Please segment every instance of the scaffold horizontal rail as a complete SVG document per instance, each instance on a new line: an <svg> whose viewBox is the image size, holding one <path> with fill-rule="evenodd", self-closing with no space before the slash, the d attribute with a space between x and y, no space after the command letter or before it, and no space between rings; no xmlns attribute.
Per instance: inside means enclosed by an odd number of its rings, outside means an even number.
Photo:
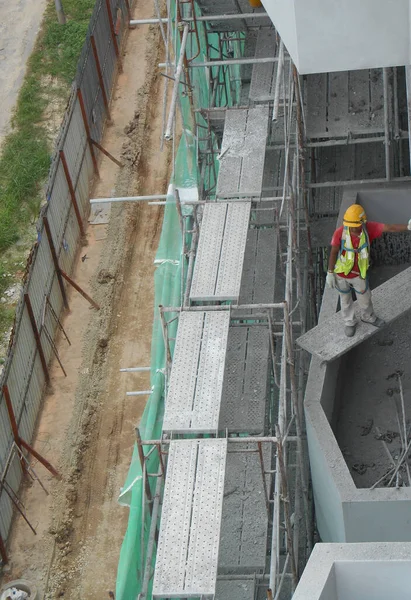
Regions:
<svg viewBox="0 0 411 600"><path fill-rule="evenodd" d="M216 587L221 521L227 448L227 439L208 439L204 440L185 440L171 441L170 445L156 562L153 587L153 598L187 598L203 596L214 596Z"/></svg>
<svg viewBox="0 0 411 600"><path fill-rule="evenodd" d="M355 302L358 323L355 335L351 337L347 337L344 332L344 325L340 311L297 339L297 343L304 349L326 362L336 359L378 332L380 329L360 320L359 308ZM411 266L394 277L390 279L375 289L372 294L375 313L388 324L399 318L411 309L411 297L410 293L411 275Z"/></svg>

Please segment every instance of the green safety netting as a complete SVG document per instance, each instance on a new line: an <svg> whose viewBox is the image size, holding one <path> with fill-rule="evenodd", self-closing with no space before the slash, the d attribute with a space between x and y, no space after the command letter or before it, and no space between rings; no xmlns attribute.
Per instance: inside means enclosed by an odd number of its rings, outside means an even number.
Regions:
<svg viewBox="0 0 411 600"><path fill-rule="evenodd" d="M206 148L208 142L198 139L204 137L206 122L198 115L196 129L193 122L189 98L185 95L180 95L179 105L182 115L183 131L176 155L173 175L170 183L159 246L156 256L154 318L151 355L151 380L152 392L146 406L139 427L142 439L160 439L164 408L164 382L165 350L158 305L177 307L181 304L182 283L181 279L182 263L182 235L174 198L174 188L178 188L181 198L187 193L189 197L193 197L192 192L198 193L201 178L206 188L212 191L218 171L218 161L213 165L205 165L200 174L197 158L199 151ZM119 503L129 507L129 519L119 558L116 587L116 600L135 600L141 590L150 524L150 516L147 508L143 511L142 495L143 491L142 474L137 449L135 446L127 477L119 497ZM228 106L238 103L240 90L240 67L230 67L228 74L229 84L222 82L216 101L217 105ZM194 106L206 108L210 105L208 74L204 68L191 68ZM217 34L208 34L208 52L210 58L218 57L219 40ZM200 33L201 49L196 61L207 61L205 30L201 28ZM150 473L158 472L158 454L154 451L149 458L147 468ZM233 55L241 55L243 48L236 31L236 40L232 42ZM177 326L177 318L169 326L169 337L175 338ZM150 484L153 494L157 478L151 478ZM197 50L194 46L186 51L193 57ZM220 70L222 80L228 73ZM216 141L212 135L211 143L215 148ZM151 584L148 590L148 598L151 599ZM185 243L191 242L188 235Z"/></svg>

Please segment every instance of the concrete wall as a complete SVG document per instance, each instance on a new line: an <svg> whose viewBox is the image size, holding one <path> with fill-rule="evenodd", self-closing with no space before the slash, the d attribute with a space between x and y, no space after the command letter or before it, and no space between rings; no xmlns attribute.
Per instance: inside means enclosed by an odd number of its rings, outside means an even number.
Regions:
<svg viewBox="0 0 411 600"><path fill-rule="evenodd" d="M410 598L411 580L411 543L361 543L357 544L316 544L293 596L293 600L378 600Z"/></svg>
<svg viewBox="0 0 411 600"><path fill-rule="evenodd" d="M318 531L323 542L360 542L411 541L411 487L396 489L395 488L357 489L334 435L331 426L339 398L338 385L338 377L341 364L337 361L326 364L313 357L311 362L304 400L308 444ZM347 189L344 194L337 223L341 223L341 217L347 206L357 199L362 202L369 218L390 223L407 221L411 206L411 195L409 187L387 186L372 189L369 185L355 190ZM320 315L320 323L325 320L337 310L338 296L333 290L325 289Z"/></svg>
<svg viewBox="0 0 411 600"><path fill-rule="evenodd" d="M262 0L267 12L281 36L298 69L301 74L340 71L410 64L410 0L324 0Z"/></svg>

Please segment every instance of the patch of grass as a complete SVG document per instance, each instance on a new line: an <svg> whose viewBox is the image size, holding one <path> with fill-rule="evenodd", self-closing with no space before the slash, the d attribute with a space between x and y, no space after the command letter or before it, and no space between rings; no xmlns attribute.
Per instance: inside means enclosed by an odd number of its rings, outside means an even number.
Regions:
<svg viewBox="0 0 411 600"><path fill-rule="evenodd" d="M66 26L58 24L53 0L51 0L46 9L41 30L33 52L28 61L26 75L18 99L12 122L12 130L3 143L0 159L0 251L1 263L4 263L4 252L20 238L25 236L26 229L36 220L40 206L44 199L43 189L50 165L50 156L54 140L50 139L44 115L49 102L56 93L64 100L68 98L71 82L75 74L78 60L86 35L95 0L63 0L67 21ZM10 310L4 305L0 305L0 330L4 332L4 323L11 321L6 313ZM0 294L2 277L0 270Z"/></svg>

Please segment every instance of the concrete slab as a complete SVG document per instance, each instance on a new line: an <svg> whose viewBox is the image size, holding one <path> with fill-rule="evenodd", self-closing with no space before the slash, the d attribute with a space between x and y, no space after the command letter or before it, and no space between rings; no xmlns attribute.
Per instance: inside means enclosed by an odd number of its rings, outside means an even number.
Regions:
<svg viewBox="0 0 411 600"><path fill-rule="evenodd" d="M255 592L255 581L251 579L237 579L233 580L223 580L217 581L215 600L254 600Z"/></svg>
<svg viewBox="0 0 411 600"><path fill-rule="evenodd" d="M317 544L313 551L293 596L293 600L352 600L356 599L367 600L385 600L389 598L408 598L411 585L411 543L359 543L357 544Z"/></svg>
<svg viewBox="0 0 411 600"><path fill-rule="evenodd" d="M296 340L297 344L321 360L326 362L334 360L377 333L380 329L360 321L354 337L348 338L344 332L344 325L340 314L337 313ZM411 296L410 292L411 280L411 266L374 290L372 295L375 313L388 324L393 322L411 309ZM357 319L361 319L357 305L356 306Z"/></svg>

